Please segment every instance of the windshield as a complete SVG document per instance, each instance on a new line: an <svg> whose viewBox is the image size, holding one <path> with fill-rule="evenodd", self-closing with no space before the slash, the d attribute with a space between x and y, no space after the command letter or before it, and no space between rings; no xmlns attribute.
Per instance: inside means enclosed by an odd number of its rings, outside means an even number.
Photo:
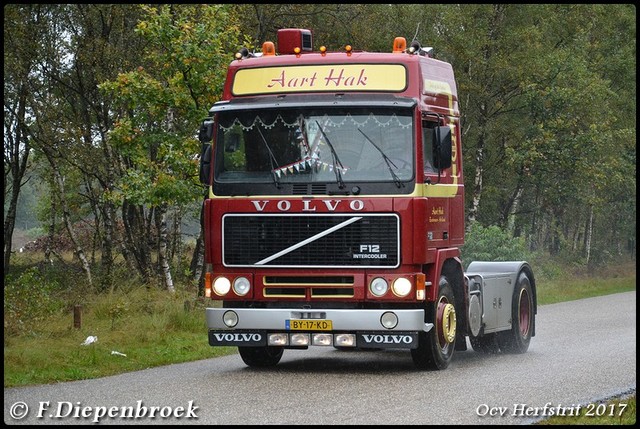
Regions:
<svg viewBox="0 0 640 429"><path fill-rule="evenodd" d="M400 187L403 182L413 179L414 164L413 141L413 118L411 109L370 108L346 109L301 109L241 111L221 112L218 118L215 177L217 182L234 183L273 183L276 187L284 183L307 183L314 182L337 183L342 188L345 182L391 182Z"/></svg>

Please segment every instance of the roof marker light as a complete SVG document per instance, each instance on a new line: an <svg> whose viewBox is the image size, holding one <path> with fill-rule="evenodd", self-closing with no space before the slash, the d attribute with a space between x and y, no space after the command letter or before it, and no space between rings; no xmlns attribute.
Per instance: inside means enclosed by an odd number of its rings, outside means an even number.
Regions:
<svg viewBox="0 0 640 429"><path fill-rule="evenodd" d="M273 42L267 41L263 43L262 48L263 56L274 56L275 54L275 46Z"/></svg>
<svg viewBox="0 0 640 429"><path fill-rule="evenodd" d="M393 53L401 53L405 52L406 48L406 39L403 37L397 37L394 39L393 48Z"/></svg>

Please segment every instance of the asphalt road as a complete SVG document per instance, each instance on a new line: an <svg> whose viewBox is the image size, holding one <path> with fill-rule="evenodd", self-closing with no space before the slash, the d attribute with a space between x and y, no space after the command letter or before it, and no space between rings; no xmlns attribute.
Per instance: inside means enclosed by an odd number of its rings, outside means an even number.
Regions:
<svg viewBox="0 0 640 429"><path fill-rule="evenodd" d="M156 368L99 379L20 388L4 389L4 421L8 424L128 424L296 424L398 425L421 424L528 424L552 413L569 415L581 407L590 407L594 414L620 411L597 408L597 401L633 391L636 387L636 291L539 307L536 332L527 353L520 355L482 355L473 351L457 352L448 370L422 373L414 368L408 351L355 352L316 347L303 351L286 350L280 365L268 370L249 369L236 355Z"/></svg>

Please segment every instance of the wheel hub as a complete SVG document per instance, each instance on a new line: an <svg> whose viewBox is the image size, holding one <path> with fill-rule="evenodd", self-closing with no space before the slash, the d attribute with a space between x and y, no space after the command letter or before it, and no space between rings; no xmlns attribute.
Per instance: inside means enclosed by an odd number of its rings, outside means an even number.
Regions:
<svg viewBox="0 0 640 429"><path fill-rule="evenodd" d="M519 305L519 322L520 332L523 337L527 336L529 332L530 319L531 315L531 311L529 297L528 292L524 289L520 292Z"/></svg>
<svg viewBox="0 0 640 429"><path fill-rule="evenodd" d="M453 343L455 339L457 322L455 308L451 303L440 301L438 308L438 320L437 322L439 327L438 332L440 343L444 345Z"/></svg>

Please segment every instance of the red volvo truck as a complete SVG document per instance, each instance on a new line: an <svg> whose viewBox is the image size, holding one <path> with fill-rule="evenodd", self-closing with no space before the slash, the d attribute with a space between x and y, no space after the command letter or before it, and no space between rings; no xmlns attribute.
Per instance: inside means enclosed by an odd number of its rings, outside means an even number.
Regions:
<svg viewBox="0 0 640 429"><path fill-rule="evenodd" d="M209 188L203 211L206 268L205 293L212 304L205 310L210 346L237 346L242 360L250 367L276 366L286 349L305 349L311 346L328 346L340 349L406 349L419 369L443 369L449 366L455 350L467 350L467 337L474 351L525 353L535 332L536 290L532 269L527 262L472 262L465 273L460 257L465 231L461 128L456 83L451 65L432 57L431 50L397 37L388 53L358 52L347 46L341 52L328 52L323 46L314 52L311 32L305 29L280 29L277 44L264 42L261 53L239 52L229 66L222 99L213 105L199 132L202 145L200 180Z"/></svg>

